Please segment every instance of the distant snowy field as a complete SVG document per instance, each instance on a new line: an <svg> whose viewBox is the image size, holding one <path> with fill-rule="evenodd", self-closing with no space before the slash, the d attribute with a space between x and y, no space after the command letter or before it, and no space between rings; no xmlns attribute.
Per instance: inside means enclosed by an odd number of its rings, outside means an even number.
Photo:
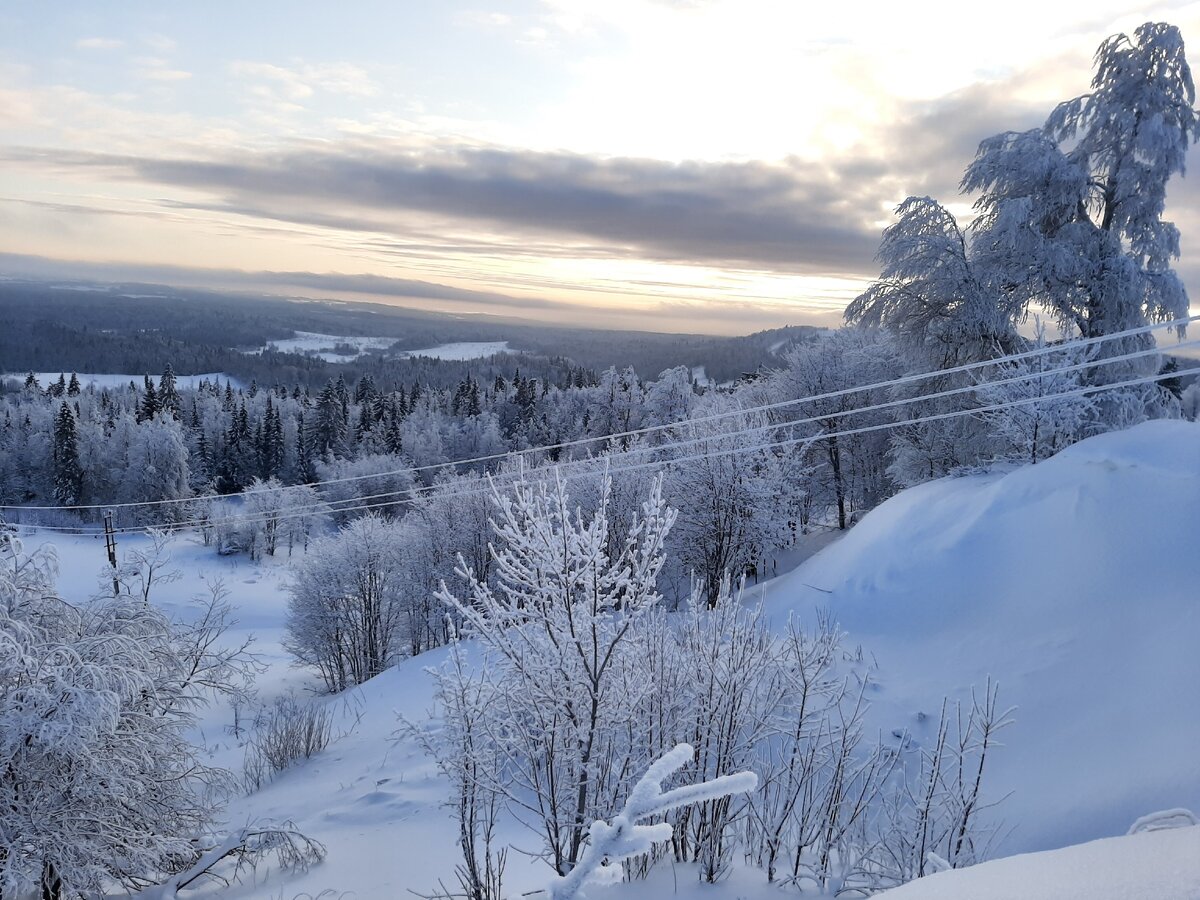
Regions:
<svg viewBox="0 0 1200 900"><path fill-rule="evenodd" d="M268 349L317 357L327 362L337 363L353 361L368 352L389 349L399 338L389 337L341 336L297 331L294 338L270 342L264 347L248 352L258 354ZM334 353L334 349L339 346L348 346L354 348L355 353L347 354Z"/></svg>
<svg viewBox="0 0 1200 900"><path fill-rule="evenodd" d="M407 357L427 357L448 360L461 361L488 357L497 354L515 352L510 350L508 341L498 342L465 342L444 344L435 347L417 350L404 351L400 355Z"/></svg>
<svg viewBox="0 0 1200 900"><path fill-rule="evenodd" d="M351 362L370 352L388 350L400 339L392 337L340 336L296 331L294 338L270 342L264 347L246 352L258 355L267 349L316 357L331 363ZM507 341L491 341L487 342L461 342L444 344L428 348L397 352L397 356L410 358L421 357L460 361L482 358L502 353L512 352ZM334 352L338 346L354 348L354 352L349 354Z"/></svg>
<svg viewBox="0 0 1200 900"><path fill-rule="evenodd" d="M131 380L140 387L144 379L144 374L92 373L76 373L82 387L86 388L91 386L97 389L112 388L128 385ZM175 375L178 387L195 388L204 380L224 385L228 380L235 388L241 386L240 380L223 373L206 373L193 375ZM40 385L44 388L57 381L62 374L69 381L72 373L68 371L34 373ZM17 380L23 383L28 373L7 373L0 376L4 380ZM157 385L159 373L151 373Z"/></svg>
<svg viewBox="0 0 1200 900"><path fill-rule="evenodd" d="M1200 724L1195 695L1200 679L1200 553L1200 424L1155 422L1081 443L1047 462L1008 473L946 479L904 492L865 517L851 532L762 589L775 621L829 607L854 645L878 661L872 726L910 731L918 742L930 736L916 713L936 714L943 695L964 699L991 674L1000 683L1001 702L1018 706L988 778L987 795L1013 794L999 809L1013 833L1003 851L1042 850L1125 833L1135 817L1159 809L1184 805L1200 813ZM422 723L432 702L427 667L439 665L446 652L437 650L402 663L358 688L330 700L340 737L322 753L227 808L228 821L286 817L329 847L328 860L303 875L283 877L266 869L228 890L211 885L188 895L233 900L287 900L304 894L386 899L434 892L440 879L453 886L455 830L445 803L447 785L410 738L397 739L398 714ZM887 896L905 900L1200 898L1200 828L1119 838L928 877ZM309 697L318 684L309 671L294 668L282 646L289 565L285 554L257 565L181 538L173 551L184 578L161 588L155 602L176 613L215 576L231 589L243 633L253 633L267 670L258 678L261 703L290 690ZM644 882L589 890L591 900L760 900L799 895L768 886L758 870L738 868L719 886L698 885L693 869L665 865ZM104 567L102 538L56 537L61 559L60 589L69 598L95 591ZM210 762L240 771L244 750L227 731L233 716L225 707L206 711L197 732ZM509 897L544 887L545 867L514 851L505 879ZM506 827L500 840L535 847L536 835ZM121 551L145 539L121 536Z"/></svg>

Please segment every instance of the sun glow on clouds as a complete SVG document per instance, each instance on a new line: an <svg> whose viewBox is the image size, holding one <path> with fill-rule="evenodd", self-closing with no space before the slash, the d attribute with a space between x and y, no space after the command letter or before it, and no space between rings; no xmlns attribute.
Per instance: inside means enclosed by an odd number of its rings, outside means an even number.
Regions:
<svg viewBox="0 0 1200 900"><path fill-rule="evenodd" d="M910 193L938 195L967 217L970 207L954 196L957 178L979 139L999 129L1034 127L1056 101L1086 90L1091 52L1103 37L1147 19L1169 19L1190 35L1200 34L1200 4L1162 4L1131 15L1116 2L1063 3L1017 0L987 14L956 2L807 4L743 0L533 0L499 9L453 3L418 9L371 2L342 15L301 1L281 29L256 5L238 11L238 28L213 32L182 8L132 5L102 21L82 5L62 23L32 8L0 15L0 125L0 240L10 252L62 259L175 267L201 280L204 272L309 272L308 289L479 311L666 329L740 331L797 321L831 321L873 273L871 255L894 204ZM445 285L453 300L404 294L410 280ZM1191 203L1171 207L1188 241ZM383 294L345 287L361 275Z"/></svg>

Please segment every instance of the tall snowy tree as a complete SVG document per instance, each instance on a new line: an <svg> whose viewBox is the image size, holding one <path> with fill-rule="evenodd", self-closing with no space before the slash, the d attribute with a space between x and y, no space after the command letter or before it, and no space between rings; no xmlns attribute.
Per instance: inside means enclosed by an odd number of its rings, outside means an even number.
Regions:
<svg viewBox="0 0 1200 900"><path fill-rule="evenodd" d="M161 408L170 412L172 416L178 419L181 405L181 400L177 389L176 378L170 362L168 362L160 379L158 389L158 397Z"/></svg>
<svg viewBox="0 0 1200 900"><path fill-rule="evenodd" d="M326 384L317 399L310 425L308 440L310 454L316 457L339 456L344 454L348 435L347 412L343 396L346 391L343 379L340 386L331 381Z"/></svg>
<svg viewBox="0 0 1200 900"><path fill-rule="evenodd" d="M53 448L53 475L55 500L65 506L74 506L80 503L82 493L83 473L80 463L75 416L67 403L62 401L54 423Z"/></svg>
<svg viewBox="0 0 1200 900"><path fill-rule="evenodd" d="M1002 133L984 140L962 180L963 191L979 194L969 240L945 209L929 198L909 198L898 208L899 222L886 231L880 251L882 278L846 309L848 321L887 325L928 338L934 329L952 326L967 335L1002 340L1033 306L1041 306L1086 338L1139 326L1146 318L1160 320L1187 315L1187 292L1169 265L1179 254L1179 229L1162 219L1168 180L1184 170L1187 149L1198 137L1194 87L1179 29L1165 23L1146 23L1130 37L1121 33L1106 40L1097 52L1091 92L1059 105L1041 130Z"/></svg>

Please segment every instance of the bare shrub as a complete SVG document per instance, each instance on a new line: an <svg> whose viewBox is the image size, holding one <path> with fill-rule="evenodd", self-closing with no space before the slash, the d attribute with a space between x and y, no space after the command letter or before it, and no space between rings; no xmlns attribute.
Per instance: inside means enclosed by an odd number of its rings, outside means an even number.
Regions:
<svg viewBox="0 0 1200 900"><path fill-rule="evenodd" d="M266 712L247 750L243 771L243 781L248 793L255 791L300 760L310 758L328 745L332 737L332 715L324 704L303 703L293 696L289 695L277 699Z"/></svg>

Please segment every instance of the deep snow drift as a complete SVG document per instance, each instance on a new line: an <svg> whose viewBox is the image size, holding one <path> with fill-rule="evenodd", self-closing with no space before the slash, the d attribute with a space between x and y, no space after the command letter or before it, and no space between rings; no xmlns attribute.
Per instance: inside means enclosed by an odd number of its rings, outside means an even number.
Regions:
<svg viewBox="0 0 1200 900"><path fill-rule="evenodd" d="M895 730L923 741L935 727L942 695L964 698L990 676L999 681L1001 705L1016 705L1016 723L1005 731L986 784L993 799L1012 792L997 812L1013 830L1000 851L1040 850L1123 833L1134 819L1153 810L1181 806L1200 809L1200 650L1200 424L1158 420L1084 441L1043 463L1002 474L945 479L905 491L871 513L845 537L766 589L768 606L778 620L791 609L802 615L826 605L851 639L878 660L879 687L872 695L874 723L886 734Z"/></svg>
<svg viewBox="0 0 1200 900"><path fill-rule="evenodd" d="M890 900L1071 900L1190 900L1200 897L1200 827L1194 826L1099 840L1058 850L996 860L976 866L929 876L876 896Z"/></svg>

